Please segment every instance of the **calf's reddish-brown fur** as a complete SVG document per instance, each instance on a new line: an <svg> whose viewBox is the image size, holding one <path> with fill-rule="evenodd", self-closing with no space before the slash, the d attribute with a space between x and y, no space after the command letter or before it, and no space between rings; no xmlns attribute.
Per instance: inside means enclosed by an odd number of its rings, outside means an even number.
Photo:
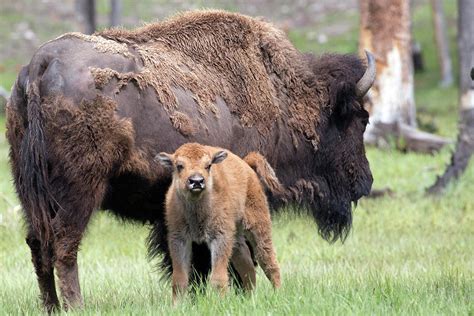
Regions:
<svg viewBox="0 0 474 316"><path fill-rule="evenodd" d="M168 241L173 267L172 277L173 299L187 287L190 273L192 242L208 244L211 254L211 267L210 283L225 293L228 286L228 265L233 253L236 239L243 235L255 251L256 259L275 288L280 287L280 272L273 248L271 236L271 222L268 204L261 184L256 174L245 161L228 151L215 147L205 146L195 143L181 145L173 154L160 153L157 158L162 165L173 170L173 180L166 196L166 222L169 230ZM278 190L280 185L273 170L262 156L256 153L250 153L247 159L254 168L262 173L258 174L264 183L271 183L270 190ZM243 280L244 288L251 289L256 281L249 276Z"/></svg>

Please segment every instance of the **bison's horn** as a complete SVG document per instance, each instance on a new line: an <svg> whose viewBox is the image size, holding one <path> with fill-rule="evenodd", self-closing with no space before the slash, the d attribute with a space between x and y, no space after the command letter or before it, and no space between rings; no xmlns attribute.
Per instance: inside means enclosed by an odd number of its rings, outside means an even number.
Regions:
<svg viewBox="0 0 474 316"><path fill-rule="evenodd" d="M374 56L369 52L365 51L367 58L367 68L364 74L361 79L357 82L356 87L356 93L357 97L361 98L362 97L366 94L373 84L375 80L376 72L376 68Z"/></svg>

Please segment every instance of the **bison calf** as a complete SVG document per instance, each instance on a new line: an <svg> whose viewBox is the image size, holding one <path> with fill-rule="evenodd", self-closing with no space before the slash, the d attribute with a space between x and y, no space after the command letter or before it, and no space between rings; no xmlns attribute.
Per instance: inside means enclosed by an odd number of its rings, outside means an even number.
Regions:
<svg viewBox="0 0 474 316"><path fill-rule="evenodd" d="M166 220L169 232L168 241L173 268L172 277L173 301L176 301L177 294L183 292L188 286L192 252L192 242L208 244L211 254L211 270L210 283L225 293L228 287L228 267L236 240L243 236L250 244L258 262L275 288L280 287L280 272L273 248L271 236L271 222L268 204L259 178L249 165L255 168L263 183L272 184L268 189L277 191L279 183L270 166L261 155L254 153L247 156L249 164L230 152L223 149L192 143L180 146L174 154L161 153L156 157L160 163L173 171L173 180L166 196ZM248 289L252 289L254 280L242 280Z"/></svg>

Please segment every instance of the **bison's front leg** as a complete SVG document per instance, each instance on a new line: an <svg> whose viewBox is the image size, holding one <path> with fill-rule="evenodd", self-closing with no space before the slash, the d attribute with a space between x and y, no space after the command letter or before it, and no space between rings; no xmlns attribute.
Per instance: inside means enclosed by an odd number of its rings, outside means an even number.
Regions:
<svg viewBox="0 0 474 316"><path fill-rule="evenodd" d="M175 305L179 297L179 296L183 295L186 290L188 286L189 280L189 275L191 262L192 248L191 246L192 244L190 240L181 234L174 233L170 233L169 238L169 246L170 254L172 261L172 294L173 302Z"/></svg>
<svg viewBox="0 0 474 316"><path fill-rule="evenodd" d="M210 278L210 282L212 286L220 290L221 294L227 293L229 280L228 271L228 267L229 263L232 253L234 242L234 231L230 232L227 232L224 234L219 235L208 244L211 254L211 263L212 269Z"/></svg>

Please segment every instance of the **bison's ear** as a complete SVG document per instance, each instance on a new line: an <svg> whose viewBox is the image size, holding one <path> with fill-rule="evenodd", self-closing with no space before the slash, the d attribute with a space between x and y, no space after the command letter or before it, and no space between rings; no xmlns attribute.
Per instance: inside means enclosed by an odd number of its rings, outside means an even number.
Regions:
<svg viewBox="0 0 474 316"><path fill-rule="evenodd" d="M342 81L335 82L332 86L332 90L333 94L331 96L331 102L334 106L334 110L340 117L340 119L345 119L352 116L357 109L355 105L356 104L355 93L355 86L348 82Z"/></svg>
<svg viewBox="0 0 474 316"><path fill-rule="evenodd" d="M227 152L225 151L220 151L215 154L214 155L211 162L212 164L216 164L221 162L225 159L227 158Z"/></svg>
<svg viewBox="0 0 474 316"><path fill-rule="evenodd" d="M172 156L166 153L162 152L155 157L155 161L159 162L163 167L167 168L172 169L173 165Z"/></svg>

